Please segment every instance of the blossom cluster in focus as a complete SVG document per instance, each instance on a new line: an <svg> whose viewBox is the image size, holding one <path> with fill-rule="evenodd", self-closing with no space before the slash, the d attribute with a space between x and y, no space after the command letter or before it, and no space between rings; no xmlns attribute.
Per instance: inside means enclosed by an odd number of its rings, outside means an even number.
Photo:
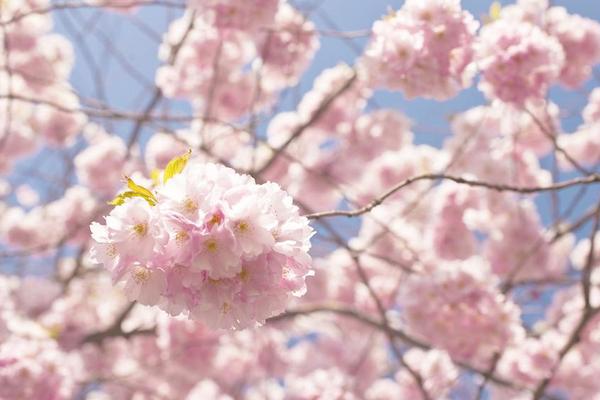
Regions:
<svg viewBox="0 0 600 400"><path fill-rule="evenodd" d="M193 160L185 165L188 154L172 160L165 170L163 180L152 191L128 179L129 190L117 198L115 207L105 218L105 224L92 223L91 228L93 240L92 258L109 269L115 282L122 281L129 299L148 305L156 305L174 315L186 312L192 318L218 328L244 328L263 322L267 318L283 312L291 295L301 296L305 290L305 277L311 273L309 250L312 231L306 218L300 216L290 196L273 183L258 184L251 178L226 167L215 164L205 164ZM180 173L169 176L173 168L183 169Z"/></svg>

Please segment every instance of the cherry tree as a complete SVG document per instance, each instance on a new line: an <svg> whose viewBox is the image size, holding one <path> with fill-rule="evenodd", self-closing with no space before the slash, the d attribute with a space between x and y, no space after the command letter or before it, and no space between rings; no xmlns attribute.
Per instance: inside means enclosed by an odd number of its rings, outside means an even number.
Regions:
<svg viewBox="0 0 600 400"><path fill-rule="evenodd" d="M318 14L320 2L283 0L88 0L84 1L0 0L0 399L199 399L378 400L407 399L600 399L600 86L600 22L545 0L519 0L510 4L491 3L485 15L475 15L458 0L405 0L358 32L339 29L334 18ZM146 77L112 34L94 26L103 17L137 28L151 45L158 66ZM413 116L402 105L426 101L431 114L444 114L448 104L461 104L446 120L436 143L423 140L428 115ZM324 40L337 40L354 51L352 59L315 70ZM139 82L142 95L133 107L116 104L108 94L130 80ZM82 69L94 78L91 94L73 76ZM159 30L144 13L152 9L168 22ZM401 105L380 105L381 93L401 97ZM117 62L124 73L114 78L108 61ZM477 101L469 105L454 102L466 94Z"/></svg>

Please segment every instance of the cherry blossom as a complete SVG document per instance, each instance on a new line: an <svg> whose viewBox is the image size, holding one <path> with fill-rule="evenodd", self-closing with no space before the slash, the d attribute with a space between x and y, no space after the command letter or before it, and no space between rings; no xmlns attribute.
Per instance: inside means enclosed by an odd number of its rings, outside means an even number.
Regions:
<svg viewBox="0 0 600 400"><path fill-rule="evenodd" d="M376 22L373 27L373 39L365 53L363 62L373 86L396 90L402 90L408 98L421 96L443 100L455 96L459 90L469 86L474 70L471 63L473 58L473 45L478 24L468 12L462 10L459 1L438 0L421 2L416 0L406 2L401 9Z"/></svg>
<svg viewBox="0 0 600 400"><path fill-rule="evenodd" d="M552 7L547 11L546 18L546 30L559 40L565 52L566 61L561 73L560 78L561 82L570 87L576 87L581 85L590 75L592 66L600 61L600 23L574 14L569 14L565 8L561 7Z"/></svg>
<svg viewBox="0 0 600 400"><path fill-rule="evenodd" d="M190 6L198 10L202 16L219 29L243 30L251 32L255 30L264 29L270 25L275 17L279 2L278 0L261 0L252 4L250 3L238 0L220 0L198 1L190 1Z"/></svg>
<svg viewBox="0 0 600 400"><path fill-rule="evenodd" d="M428 396L433 396L436 398L445 398L449 390L454 384L458 376L457 371L447 354L438 350L433 350L426 352L416 349L412 349L406 355L406 362L419 373L425 380L423 387ZM413 378L405 370L395 376L394 379L381 379L375 382L367 392L366 398L369 400L381 400L394 399L400 394L405 397L409 398L422 399L423 395Z"/></svg>
<svg viewBox="0 0 600 400"><path fill-rule="evenodd" d="M582 113L584 122L575 132L568 134L564 134L558 137L558 143L570 156L575 158L580 164L587 165L592 165L600 159L600 139L597 133L600 126L600 90L596 89L590 95L587 104ZM559 164L565 169L570 170L576 167L573 162L567 159L564 154L559 157Z"/></svg>
<svg viewBox="0 0 600 400"><path fill-rule="evenodd" d="M72 374L75 370L69 368L66 360L67 356L56 349L56 345L52 341L34 340L27 340L16 337L12 340L3 342L0 348L0 380L1 384L0 395L5 398L38 398L67 399L71 398L74 392L74 378Z"/></svg>
<svg viewBox="0 0 600 400"><path fill-rule="evenodd" d="M92 236L96 242L92 252L93 259L110 270L115 281L124 280L127 295L143 304L156 305L173 310L181 310L181 301L192 318L204 321L210 326L226 328L241 328L250 326L282 311L290 294L301 295L305 292L304 277L310 274L309 239L312 234L306 219L299 216L291 198L275 184L258 185L249 177L236 174L233 170L214 164L206 164L196 161L187 165L183 171L158 188L156 196L146 189L152 198L132 198L114 208L106 218L106 224L92 223ZM136 185L130 181L130 188Z"/></svg>
<svg viewBox="0 0 600 400"><path fill-rule="evenodd" d="M480 36L475 55L482 77L479 88L491 99L497 99L514 104L521 105L528 99L539 99L544 97L548 89L559 77L565 61L564 51L558 40L533 24L529 23L502 19L483 27Z"/></svg>
<svg viewBox="0 0 600 400"><path fill-rule="evenodd" d="M400 300L408 328L416 334L431 341L459 360L468 360L481 365L487 365L494 353L513 341L521 334L518 318L518 309L514 304L505 301L490 280L490 270L483 259L473 257L463 261L440 262L427 273L409 277L401 289ZM453 335L439 334L446 331L445 324L452 324L454 331Z"/></svg>

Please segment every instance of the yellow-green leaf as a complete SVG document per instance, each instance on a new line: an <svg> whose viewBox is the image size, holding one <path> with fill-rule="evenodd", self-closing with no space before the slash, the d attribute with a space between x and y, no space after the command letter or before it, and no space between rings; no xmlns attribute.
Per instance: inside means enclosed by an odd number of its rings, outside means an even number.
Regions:
<svg viewBox="0 0 600 400"><path fill-rule="evenodd" d="M151 171L150 176L154 186L158 186L160 184L161 170L156 168Z"/></svg>
<svg viewBox="0 0 600 400"><path fill-rule="evenodd" d="M494 22L499 19L500 19L502 9L501 4L500 2L496 1L494 1L490 6L488 13L481 16L483 25L487 25L490 24Z"/></svg>
<svg viewBox="0 0 600 400"><path fill-rule="evenodd" d="M191 149L184 154L180 156L174 158L169 162L165 168L163 176L163 183L165 183L169 180L174 176L182 172L186 165L191 155Z"/></svg>
<svg viewBox="0 0 600 400"><path fill-rule="evenodd" d="M110 205L117 206L122 205L127 197L127 193L122 193L120 194L119 194L112 200L108 202L106 203Z"/></svg>
<svg viewBox="0 0 600 400"><path fill-rule="evenodd" d="M502 8L500 2L496 1L495 1L491 4L489 12L489 16L492 22L493 21L500 19L501 9Z"/></svg>
<svg viewBox="0 0 600 400"><path fill-rule="evenodd" d="M108 204L115 206L124 204L125 200L129 198L138 197L143 198L150 206L154 206L157 204L157 200L153 193L148 189L142 186L137 184L130 178L126 176L127 185L130 190L124 192L119 194L111 201Z"/></svg>
<svg viewBox="0 0 600 400"><path fill-rule="evenodd" d="M126 176L127 185L130 190L136 193L138 193L144 197L148 197L153 199L155 200L153 193L148 189L142 186L135 183L131 178L127 177Z"/></svg>
<svg viewBox="0 0 600 400"><path fill-rule="evenodd" d="M58 324L52 324L54 325L44 326L44 327L48 335L51 339L58 339L60 336L62 331L63 331L62 327Z"/></svg>
<svg viewBox="0 0 600 400"><path fill-rule="evenodd" d="M129 198L138 197L144 197L139 194L131 191L127 191L117 195L112 201L108 202L109 206L110 205L116 206L124 204L125 200Z"/></svg>

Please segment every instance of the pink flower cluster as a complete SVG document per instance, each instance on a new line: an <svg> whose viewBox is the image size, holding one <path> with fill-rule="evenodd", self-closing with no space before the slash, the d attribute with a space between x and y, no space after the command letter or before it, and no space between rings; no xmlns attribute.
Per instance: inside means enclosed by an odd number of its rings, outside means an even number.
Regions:
<svg viewBox="0 0 600 400"><path fill-rule="evenodd" d="M85 135L88 140L88 146L81 151L74 159L75 170L80 183L88 187L95 193L101 196L108 197L113 196L120 186L122 176L126 163L127 150L125 142L119 137L115 135L110 135L103 130L98 126L91 125L86 131Z"/></svg>
<svg viewBox="0 0 600 400"><path fill-rule="evenodd" d="M530 115L512 106L499 102L495 102L490 106L478 106L454 116L451 125L454 135L445 142L444 149L455 155L448 172L455 174L470 175L484 181L491 181L524 186L538 186L550 183L550 174L540 166L538 156L545 154L552 148L552 141L541 130ZM533 114L548 127L558 128L557 116L558 112L556 106L539 105L529 104Z"/></svg>
<svg viewBox="0 0 600 400"><path fill-rule="evenodd" d="M392 13L374 24L372 39L361 61L373 86L387 89L400 90L409 98L421 96L441 100L450 98L469 85L475 71L472 64L473 45L478 24L469 12L462 11L459 0L434 0L430 1L408 0L400 10Z"/></svg>
<svg viewBox="0 0 600 400"><path fill-rule="evenodd" d="M437 256L445 260L463 260L474 256L478 250L478 244L475 236L466 223L465 215L468 211L479 206L480 200L477 192L474 190L465 189L456 185L448 184L442 184L436 194L436 199L432 213L432 224L430 232L430 238L432 246Z"/></svg>
<svg viewBox="0 0 600 400"><path fill-rule="evenodd" d="M552 231L546 232L541 224L540 217L533 203L527 200L516 201L503 197L493 198L489 196L487 208L489 214L488 227L479 226L487 231L489 236L484 248L484 252L492 267L493 272L500 276L514 281L556 278L564 274L568 265L568 258L574 243L573 235L565 235L551 245L549 243Z"/></svg>
<svg viewBox="0 0 600 400"><path fill-rule="evenodd" d="M286 87L296 85L303 73L307 68L319 46L314 24L286 2L280 2L272 27L260 40L257 45L262 63L261 72L261 83L267 91L279 90Z"/></svg>
<svg viewBox="0 0 600 400"><path fill-rule="evenodd" d="M397 148L405 139L409 123L402 114L389 110L373 115L373 132L369 132L368 122L372 116L364 116L361 120L361 126L355 126L372 92L365 85L364 79L346 64L340 64L324 71L315 79L313 88L303 96L296 111L279 113L270 121L267 131L267 141L271 148L262 147L259 160L264 162L274 155L273 149L279 148L296 132L303 131L286 150L292 157L279 157L264 174L268 179L277 181L296 198L309 207L317 206L322 209L335 206L342 196L330 183L332 179L345 181L350 177L357 177L350 168L340 167L337 162L344 157L353 157L352 153L376 151L374 155L365 154L365 158L374 158L379 150L373 150L373 139ZM391 128L398 128L397 132L387 136L381 133L386 124ZM315 115L319 116L309 124ZM327 108L322 106L327 102Z"/></svg>
<svg viewBox="0 0 600 400"><path fill-rule="evenodd" d="M87 242L89 235L87 231L87 226L93 217L97 204L89 190L81 186L72 186L57 200L35 207L28 211L18 207L11 207L0 215L0 237L13 247L24 249L29 249L41 251L47 250L61 242L75 244Z"/></svg>
<svg viewBox="0 0 600 400"><path fill-rule="evenodd" d="M548 1L539 1L519 0L517 4L508 6L501 11L498 21L493 22L483 28L480 35L480 42L477 47L477 61L483 77L480 87L488 97L522 105L529 98L542 98L551 84L559 82L570 88L579 87L590 76L593 66L600 61L600 24L596 21L569 13L562 7L548 7Z"/></svg>
<svg viewBox="0 0 600 400"><path fill-rule="evenodd" d="M297 110L300 124L310 120L329 98L338 94L328 107L311 127L322 130L324 134L331 132L338 135L344 132L345 125L359 116L367 101L372 94L371 90L365 86L364 76L345 64L339 64L334 67L323 70L315 80L312 89L305 94L298 105Z"/></svg>
<svg viewBox="0 0 600 400"><path fill-rule="evenodd" d="M600 61L600 24L596 21L573 14L569 14L565 8L561 7L550 7L546 14L545 26L547 31L559 40L564 50L566 61L560 75L560 81L567 86L573 88L579 87L590 76L593 66Z"/></svg>
<svg viewBox="0 0 600 400"><path fill-rule="evenodd" d="M185 152L187 147L183 139L178 140L174 135L158 132L151 137L146 146L144 161L149 171L160 170L166 167L170 160Z"/></svg>
<svg viewBox="0 0 600 400"><path fill-rule="evenodd" d="M190 11L172 24L164 39L160 52L161 59L167 63L157 71L156 82L167 96L184 98L191 101L198 113L224 120L237 119L251 113L260 111L273 102L275 93L287 87L295 85L319 46L314 25L288 3L275 0L262 0L258 3L240 0L212 1L192 1L190 5L195 14ZM171 59L174 50L178 53L175 59Z"/></svg>
<svg viewBox="0 0 600 400"><path fill-rule="evenodd" d="M73 50L71 44L62 36L51 33L52 19L48 13L32 13L9 24L0 33L0 40L8 46L6 56L2 56L0 76L0 162L0 173L10 169L15 161L33 152L37 148L38 137L42 137L49 146L60 147L71 145L87 119L85 115L78 111L79 99L72 91L68 81L73 63ZM2 3L2 21L28 13L33 10L48 9L49 2L42 0L17 0Z"/></svg>
<svg viewBox="0 0 600 400"><path fill-rule="evenodd" d="M190 8L197 10L201 17L220 30L242 30L252 32L268 28L272 23L278 8L279 0L261 0L250 2L239 0L191 0L188 4Z"/></svg>
<svg viewBox="0 0 600 400"><path fill-rule="evenodd" d="M477 254L481 251L489 263L494 274L511 282L517 282L558 278L567 271L569 255L573 247L574 239L573 235L564 235L550 245L548 242L554 233L552 230L545 231L537 211L532 202L528 200L518 200L502 194L484 193L480 189L466 188L462 186L447 183L440 186L434 206L433 213L428 231L432 246L438 257L448 260L464 260ZM476 239L475 231L486 238L480 242Z"/></svg>
<svg viewBox="0 0 600 400"><path fill-rule="evenodd" d="M91 257L110 270L115 281L123 281L129 298L148 305L156 305L175 315L185 311L191 318L203 321L211 327L228 328L242 328L251 326L283 311L291 295L302 295L305 290L304 278L311 273L309 251L312 232L307 219L300 217L291 197L273 183L258 185L250 177L241 175L226 167L194 161L188 164L183 171L155 189L151 199L133 198L114 208L106 218L106 224L93 223L91 227L94 244Z"/></svg>
<svg viewBox="0 0 600 400"><path fill-rule="evenodd" d="M584 109L582 114L583 118L583 124L573 133L560 135L558 138L559 145L573 158L583 165L593 165L600 161L600 88L596 88L591 92L587 106ZM562 155L559 159L561 167L567 170L573 170L575 166Z"/></svg>
<svg viewBox="0 0 600 400"><path fill-rule="evenodd" d="M309 127L287 150L291 157L280 157L266 172L266 176L282 184L291 194L305 205L316 210L321 210L334 207L343 198L341 188L358 198L369 200L383 191L386 184L397 183L398 176L386 176L381 182L376 170L384 159L397 165L398 150L404 147L409 148L413 137L410 127L411 123L402 113L388 109L360 115L370 91L357 80L343 95L339 96L321 116L317 122ZM327 76L342 75L348 79L349 68L343 64L317 78L314 89L302 99L298 112L286 112L278 114L270 123L267 132L268 143L275 148L281 146L316 108L318 103L341 85L340 80L321 86ZM412 150L406 152L405 156L417 158ZM370 172L363 175L364 165L368 167ZM272 156L272 151L267 151L264 156ZM406 166L408 178L410 166ZM339 185L332 185L331 181L336 181Z"/></svg>
<svg viewBox="0 0 600 400"><path fill-rule="evenodd" d="M477 365L486 365L496 351L501 350L521 334L518 307L498 293L489 267L483 258L473 257L463 261L443 262L421 273L409 276L401 288L399 298L402 315L410 332L419 336L436 346L447 351L453 359L468 361Z"/></svg>
<svg viewBox="0 0 600 400"><path fill-rule="evenodd" d="M459 374L451 359L445 351L435 350L424 351L419 349L413 348L405 353L405 361L418 375L425 378L423 382L423 388L429 397L439 399L446 398L450 390L453 386ZM373 400L415 399L422 400L425 399L414 378L405 369L395 374L394 379L380 379L374 382L372 386L366 393L366 400Z"/></svg>
<svg viewBox="0 0 600 400"><path fill-rule="evenodd" d="M490 98L521 105L529 98L543 98L549 88L559 77L565 61L565 54L559 41L545 32L537 26L530 23L503 19L492 23L482 28L476 52L476 56L482 76L480 89Z"/></svg>
<svg viewBox="0 0 600 400"><path fill-rule="evenodd" d="M0 276L0 298L2 302L2 310L0 310L0 399L41 399L64 400L71 399L75 394L77 375L75 371L76 359L71 357L60 349L47 330L34 319L39 313L45 311L57 295L56 285L44 278L27 278L21 281L15 277Z"/></svg>
<svg viewBox="0 0 600 400"><path fill-rule="evenodd" d="M3 341L0 345L0 399L40 399L67 400L73 398L75 386L75 377L70 375L73 371L66 366L66 356L58 350L55 342L48 339L32 338L28 340L14 336L11 340Z"/></svg>
<svg viewBox="0 0 600 400"><path fill-rule="evenodd" d="M584 301L581 290L576 287L570 287L555 294L551 304L547 309L545 319L533 327L537 337L520 340L508 348L498 364L498 371L505 377L526 388L533 388L549 375L550 370L557 368L549 385L551 389L564 394L567 398L580 399L594 398L600 390L600 384L597 379L600 367L596 354L600 346L600 318L596 315L591 318L579 334L575 343L567 354L560 356L559 352L571 338L581 320ZM595 270L592 276L591 302L593 307L599 306L600 292L598 285L600 276ZM589 240L580 242L573 254L577 260L584 251L586 259L589 251ZM504 389L498 393L504 396L514 395L515 391ZM576 267L582 267L575 259ZM599 243L598 234L595 243Z"/></svg>

